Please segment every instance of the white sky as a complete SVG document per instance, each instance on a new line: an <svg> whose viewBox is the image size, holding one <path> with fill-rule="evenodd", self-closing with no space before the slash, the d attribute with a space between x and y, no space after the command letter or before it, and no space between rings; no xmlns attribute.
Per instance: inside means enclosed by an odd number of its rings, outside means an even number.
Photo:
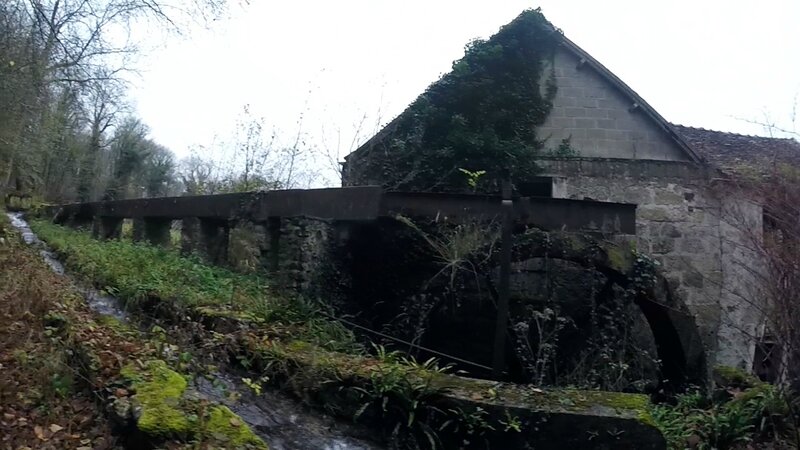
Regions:
<svg viewBox="0 0 800 450"><path fill-rule="evenodd" d="M248 104L287 140L294 138L301 113L303 133L311 145L320 145L323 130L330 148L340 129L343 155L349 148L356 125L365 114L368 118L362 136L367 139L379 121L386 124L463 55L464 45L473 38L490 36L524 9L539 6L551 22L634 89L670 122L749 134L764 134L762 129L740 119L764 120L764 113L784 124L790 123L791 109L800 90L800 0L678 0L668 1L616 0L464 1L302 0L284 1L250 0L250 6L234 7L230 18L216 23L210 30L195 31L189 39L171 38L140 61L141 75L130 92L137 112L151 128L153 138L184 157L195 144L213 148L214 137L229 134L244 104Z"/></svg>

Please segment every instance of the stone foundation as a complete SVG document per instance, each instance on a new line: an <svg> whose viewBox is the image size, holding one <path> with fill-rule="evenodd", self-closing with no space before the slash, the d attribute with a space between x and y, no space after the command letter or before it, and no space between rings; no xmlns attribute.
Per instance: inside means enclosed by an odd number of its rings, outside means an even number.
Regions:
<svg viewBox="0 0 800 450"><path fill-rule="evenodd" d="M722 196L718 193L712 180L713 175L688 164L672 162L607 160L573 158L544 161L546 174L554 177L559 188L557 192L566 198L633 203L637 204L636 223L636 244L638 251L651 256L660 263L660 267L676 294L683 298L696 319L710 359L709 366L725 365L749 370L752 366L756 330L760 321L757 305L752 305L755 277L743 266L755 263L752 255L745 255L747 233L734 219L739 217L748 222L747 227L757 233L761 230L761 207L722 188Z"/></svg>

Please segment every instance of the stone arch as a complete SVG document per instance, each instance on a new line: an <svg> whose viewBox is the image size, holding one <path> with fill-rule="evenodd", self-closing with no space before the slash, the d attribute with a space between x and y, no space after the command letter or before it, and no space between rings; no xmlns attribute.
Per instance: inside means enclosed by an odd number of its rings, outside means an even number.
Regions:
<svg viewBox="0 0 800 450"><path fill-rule="evenodd" d="M528 258L556 258L572 262L588 269L597 270L623 287L631 287L636 283L637 291L634 300L647 320L653 335L661 365L662 378L667 385L676 387L690 384L704 386L707 378L705 351L693 316L684 302L674 291L658 269L654 267L645 283L641 281L642 274L636 273L648 260L637 256L633 249L585 234L543 231L532 229L516 235L512 252L512 261L521 261Z"/></svg>

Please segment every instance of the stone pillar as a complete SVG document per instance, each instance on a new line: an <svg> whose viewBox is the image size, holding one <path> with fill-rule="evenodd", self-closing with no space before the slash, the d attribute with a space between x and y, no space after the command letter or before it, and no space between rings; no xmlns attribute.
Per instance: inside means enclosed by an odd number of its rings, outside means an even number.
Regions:
<svg viewBox="0 0 800 450"><path fill-rule="evenodd" d="M280 243L281 239L281 217L269 217L267 225L268 242L267 251L267 268L270 273L274 275L277 274L280 268L280 253L281 247Z"/></svg>
<svg viewBox="0 0 800 450"><path fill-rule="evenodd" d="M200 226L199 223L199 219L195 217L184 217L181 221L182 225L181 228L181 254L186 255L194 253L201 253L200 244L201 243L199 233Z"/></svg>
<svg viewBox="0 0 800 450"><path fill-rule="evenodd" d="M146 241L153 245L165 247L169 247L171 241L170 237L171 223L171 219L157 218L143 218L143 234Z"/></svg>
<svg viewBox="0 0 800 450"><path fill-rule="evenodd" d="M139 242L144 241L145 237L145 222L143 218L139 217L132 219L132 240L135 242Z"/></svg>
<svg viewBox="0 0 800 450"><path fill-rule="evenodd" d="M202 240L204 243L206 258L213 264L227 264L229 234L230 229L227 221L222 220L206 219L200 218L200 232Z"/></svg>
<svg viewBox="0 0 800 450"><path fill-rule="evenodd" d="M115 217L105 217L99 216L94 218L92 225L92 233L93 237L103 240L114 239L118 239L121 237L123 218Z"/></svg>
<svg viewBox="0 0 800 450"><path fill-rule="evenodd" d="M214 264L225 264L227 259L229 232L229 225L225 220L190 217L182 219L181 244L181 253L186 254L195 253L207 261Z"/></svg>

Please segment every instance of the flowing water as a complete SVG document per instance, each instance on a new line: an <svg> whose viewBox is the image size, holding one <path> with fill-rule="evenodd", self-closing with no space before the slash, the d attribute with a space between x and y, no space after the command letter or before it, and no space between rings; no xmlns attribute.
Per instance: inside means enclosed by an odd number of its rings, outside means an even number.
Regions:
<svg viewBox="0 0 800 450"><path fill-rule="evenodd" d="M219 372L210 379L198 377L192 384L190 389L195 394L224 404L237 414L274 450L377 450L383 448L365 439L370 435L367 431L339 421L315 411L279 392L267 390L257 395L241 381L241 377L231 373ZM11 223L20 233L25 243L38 249L44 260L55 273L71 277L55 254L30 228L21 213L8 213ZM81 292L92 310L99 314L110 316L125 321L129 318L121 301L92 288L83 287L75 281L74 286Z"/></svg>

